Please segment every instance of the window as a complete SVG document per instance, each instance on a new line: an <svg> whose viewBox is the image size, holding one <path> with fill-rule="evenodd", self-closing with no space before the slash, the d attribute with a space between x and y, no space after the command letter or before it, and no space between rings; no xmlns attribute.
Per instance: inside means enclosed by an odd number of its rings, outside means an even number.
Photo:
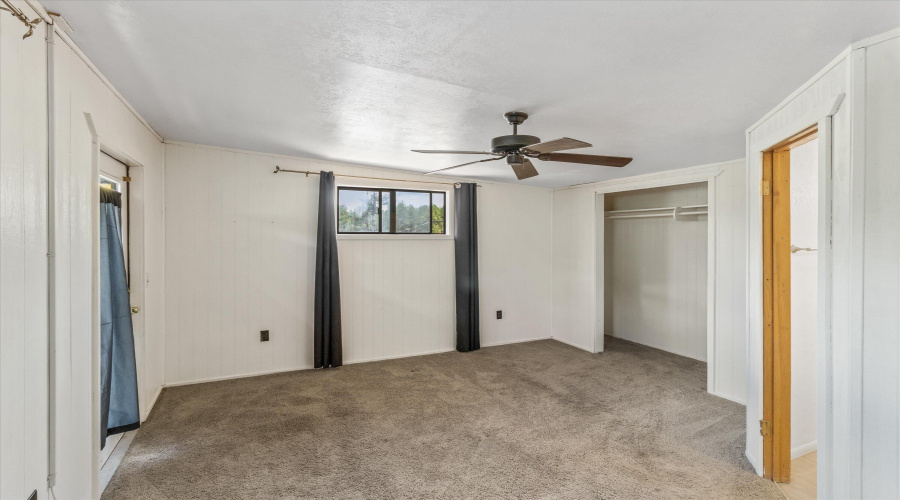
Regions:
<svg viewBox="0 0 900 500"><path fill-rule="evenodd" d="M121 187L119 182L110 178L106 177L101 174L100 177L100 186L114 191L121 192Z"/></svg>
<svg viewBox="0 0 900 500"><path fill-rule="evenodd" d="M446 234L445 218L446 204L446 192L346 187L338 187L338 232L356 234Z"/></svg>

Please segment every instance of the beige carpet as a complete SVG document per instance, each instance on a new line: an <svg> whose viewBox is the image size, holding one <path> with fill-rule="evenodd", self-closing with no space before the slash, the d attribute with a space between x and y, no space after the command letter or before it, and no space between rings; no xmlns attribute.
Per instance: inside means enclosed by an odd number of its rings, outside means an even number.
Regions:
<svg viewBox="0 0 900 500"><path fill-rule="evenodd" d="M744 456L744 407L705 393L706 364L616 339L608 339L606 353L593 355L552 340L485 348L472 354L450 353L346 366L335 370L296 372L166 389L103 495L103 499L408 498L784 498L775 484L755 476Z"/></svg>

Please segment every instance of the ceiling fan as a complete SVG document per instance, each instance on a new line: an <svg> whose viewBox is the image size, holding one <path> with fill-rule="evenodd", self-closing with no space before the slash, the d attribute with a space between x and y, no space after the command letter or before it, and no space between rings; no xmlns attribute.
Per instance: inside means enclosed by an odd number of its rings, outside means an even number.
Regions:
<svg viewBox="0 0 900 500"><path fill-rule="evenodd" d="M632 158L580 154L559 153L558 151L590 147L590 143L568 138L562 138L545 142L534 136L517 134L517 127L529 117L525 112L513 111L503 114L509 124L513 126L513 134L492 138L490 152L476 151L441 150L412 150L413 152L435 154L472 154L491 155L491 158L456 165L425 173L428 175L476 163L500 160L505 158L519 180L523 180L539 175L529 157L545 161L553 161L615 167L623 167L632 161Z"/></svg>

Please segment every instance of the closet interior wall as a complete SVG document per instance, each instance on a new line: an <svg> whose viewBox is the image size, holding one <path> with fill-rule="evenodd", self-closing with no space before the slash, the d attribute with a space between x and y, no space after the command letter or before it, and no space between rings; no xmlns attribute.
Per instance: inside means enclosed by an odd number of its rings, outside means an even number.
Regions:
<svg viewBox="0 0 900 500"><path fill-rule="evenodd" d="M648 217L646 212L627 213L628 219L618 214L610 215L611 211L703 206L696 209L684 209L688 212L706 212L707 183L699 183L609 194L605 198L605 299L604 330L606 334L702 361L707 361L707 214L687 216L677 221L670 213L655 212L664 216Z"/></svg>

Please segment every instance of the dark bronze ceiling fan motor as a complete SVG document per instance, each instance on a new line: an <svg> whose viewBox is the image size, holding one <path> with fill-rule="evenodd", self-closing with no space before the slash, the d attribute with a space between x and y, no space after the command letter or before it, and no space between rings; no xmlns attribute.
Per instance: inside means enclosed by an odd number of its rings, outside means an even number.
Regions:
<svg viewBox="0 0 900 500"><path fill-rule="evenodd" d="M516 111L504 113L504 116L507 120L509 124L513 126L513 135L500 136L492 139L491 144L491 153L512 153L517 152L521 149L531 145L540 143L541 142L539 137L527 135L517 135L517 129L518 125L522 124L528 117L527 113Z"/></svg>
<svg viewBox="0 0 900 500"><path fill-rule="evenodd" d="M500 160L505 158L519 180L521 180L540 175L529 158L533 158L545 161L553 161L615 167L622 167L631 162L631 158L578 154L557 153L558 151L581 148L592 147L589 143L568 138L563 138L542 143L539 137L528 135L519 135L516 128L528 118L528 114L520 111L513 111L503 114L509 124L513 126L513 134L492 138L490 152L480 151L448 150L413 150L413 152L435 154L473 154L494 156L490 158L461 164L425 173L427 175L477 163Z"/></svg>

